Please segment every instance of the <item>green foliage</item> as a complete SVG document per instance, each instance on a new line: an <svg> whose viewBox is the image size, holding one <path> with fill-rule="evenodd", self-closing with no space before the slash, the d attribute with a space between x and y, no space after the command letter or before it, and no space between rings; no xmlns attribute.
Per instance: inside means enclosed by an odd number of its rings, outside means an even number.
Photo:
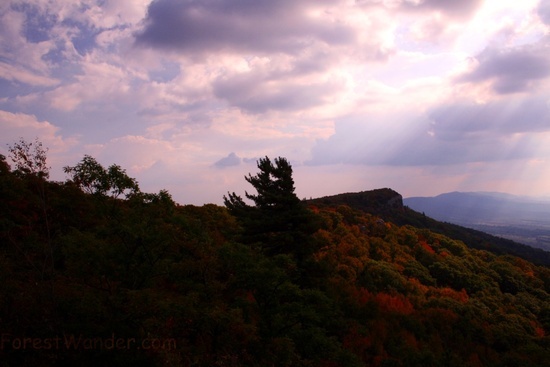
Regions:
<svg viewBox="0 0 550 367"><path fill-rule="evenodd" d="M38 190L36 175L13 171L0 156L0 314L3 342L0 356L4 365L52 365L238 366L544 366L550 358L550 270L513 256L501 256L482 250L475 250L449 236L408 225L402 226L345 205L323 205L307 207L294 197L290 166L262 159L258 176L247 176L250 183L261 188L256 195L246 195L255 205L248 205L234 195L227 198L226 207L177 205L168 192L142 193L117 165L110 172L89 156L70 170L73 182L57 183L42 180L43 190ZM65 336L107 340L113 336L136 342L131 348L47 349L17 349L14 341L25 337L43 340ZM375 203L383 206L394 195L384 190ZM137 348L146 340L158 343L151 350ZM105 210L105 203L113 204L117 211Z"/></svg>
<svg viewBox="0 0 550 367"><path fill-rule="evenodd" d="M399 293L405 292L407 280L397 270L393 264L382 261L371 261L367 264L363 273L359 276L358 283L360 286L373 291L395 291Z"/></svg>
<svg viewBox="0 0 550 367"><path fill-rule="evenodd" d="M432 277L429 270L417 261L411 260L405 266L403 270L404 275L410 278L414 278L418 280L423 284L428 286L432 286L436 284L436 280Z"/></svg>
<svg viewBox="0 0 550 367"><path fill-rule="evenodd" d="M260 171L256 176L249 175L245 178L257 191L256 195L245 193L246 197L254 202L256 207L263 209L288 210L293 208L298 204L299 200L295 194L294 182L292 176L292 168L286 159L280 157L275 159L273 164L268 157L258 160L258 167Z"/></svg>
<svg viewBox="0 0 550 367"><path fill-rule="evenodd" d="M273 162L266 156L257 162L259 173L253 177L250 173L245 179L256 189L257 194L244 193L246 197L254 202L254 206L247 205L242 198L234 193L230 193L224 197L224 202L229 211L240 221L243 227L243 236L242 241L249 243L261 243L261 247L270 254L293 253L301 261L310 256L313 250L309 235L316 231L319 223L315 217L296 196L292 174L292 167L285 158L276 158Z"/></svg>
<svg viewBox="0 0 550 367"><path fill-rule="evenodd" d="M246 181L250 183L258 193L256 195L245 192L246 197L254 202L256 208L263 211L276 212L292 210L300 201L295 194L294 182L292 176L292 168L285 158L276 158L273 163L268 157L258 159L257 166L260 171L256 176L249 175L245 177ZM234 193L229 193L227 197L224 195L224 203L232 213L238 216L246 212L248 205L244 202L242 198Z"/></svg>
<svg viewBox="0 0 550 367"><path fill-rule="evenodd" d="M136 180L129 177L124 169L117 165L113 164L106 169L91 156L85 155L83 159L76 165L72 167L68 166L64 167L64 171L71 176L71 180L85 192L90 194L109 195L113 198L117 198L121 195L128 197L139 192L139 187Z"/></svg>

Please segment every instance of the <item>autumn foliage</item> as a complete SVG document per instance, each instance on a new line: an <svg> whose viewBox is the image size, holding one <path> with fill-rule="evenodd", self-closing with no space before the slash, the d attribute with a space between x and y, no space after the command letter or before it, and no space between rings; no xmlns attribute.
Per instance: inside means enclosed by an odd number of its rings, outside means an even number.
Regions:
<svg viewBox="0 0 550 367"><path fill-rule="evenodd" d="M408 225L400 225L349 205L309 205L283 195L288 205L276 210L277 224L265 231L258 227L274 209L271 204L256 210L233 197L234 211L217 205L192 206L176 204L165 190L155 194L143 193L118 165L115 173L132 187L119 197L108 190L85 191L80 181L52 182L24 171L12 171L3 156L0 163L0 328L1 337L0 358L5 365L52 366L56 365L232 366L546 366L550 358L550 269L511 255L498 255L469 247L451 237ZM66 338L83 341L77 346L64 344ZM298 225L290 212L308 221ZM111 341L121 340L119 347L108 348ZM98 170L108 176L110 170Z"/></svg>

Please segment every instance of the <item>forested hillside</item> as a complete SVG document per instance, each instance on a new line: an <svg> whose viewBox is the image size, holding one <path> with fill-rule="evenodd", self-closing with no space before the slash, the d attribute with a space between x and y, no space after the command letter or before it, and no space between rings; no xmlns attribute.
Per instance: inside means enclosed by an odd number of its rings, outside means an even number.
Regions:
<svg viewBox="0 0 550 367"><path fill-rule="evenodd" d="M417 228L423 228L462 241L470 248L487 250L498 255L508 254L517 256L539 265L550 266L550 252L515 242L509 239L496 236L474 229L465 227L447 222L442 222L434 219L425 214L413 210L406 205L400 194L387 188L362 192L341 194L309 200L308 202L315 205L328 206L346 205L380 217L399 225L411 225ZM449 206L447 210L452 210Z"/></svg>
<svg viewBox="0 0 550 367"><path fill-rule="evenodd" d="M11 168L3 155L0 160L0 361L3 366L314 366L544 366L550 365L550 269L511 255L500 255L467 246L463 241L427 229L399 223L345 204L308 204L295 198L292 168L284 158L258 160L258 173L245 177L256 192L244 198L228 192L224 207L215 205L196 206L175 204L168 192L144 193L120 166L103 167L90 156L67 169L67 182L48 181L47 166L32 164L40 161L40 149Z"/></svg>

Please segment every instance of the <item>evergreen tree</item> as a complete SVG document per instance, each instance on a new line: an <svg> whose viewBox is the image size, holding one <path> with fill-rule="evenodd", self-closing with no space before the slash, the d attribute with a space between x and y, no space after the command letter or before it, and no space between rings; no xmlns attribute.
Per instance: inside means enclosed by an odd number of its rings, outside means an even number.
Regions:
<svg viewBox="0 0 550 367"><path fill-rule="evenodd" d="M299 205L300 201L295 193L294 181L292 177L292 167L285 158L276 158L273 164L268 157L258 160L258 167L261 171L255 176L249 175L245 178L257 191L257 195L254 195L246 193L246 197L254 202L259 209L266 210L290 210Z"/></svg>
<svg viewBox="0 0 550 367"><path fill-rule="evenodd" d="M256 189L256 194L245 193L246 198L254 202L254 206L248 205L238 194L230 193L224 197L224 203L231 213L239 219L244 229L243 241L249 243L260 243L270 253L294 253L300 257L312 251L307 250L306 237L317 229L315 223L315 217L298 198L295 193L294 181L292 177L292 168L289 162L284 158L279 157L271 161L267 156L256 163L260 172L254 176L250 174L244 178Z"/></svg>

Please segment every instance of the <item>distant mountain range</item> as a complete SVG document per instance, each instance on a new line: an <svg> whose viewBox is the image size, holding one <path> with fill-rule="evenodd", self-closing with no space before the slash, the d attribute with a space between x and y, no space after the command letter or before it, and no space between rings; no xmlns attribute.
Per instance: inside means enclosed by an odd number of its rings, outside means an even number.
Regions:
<svg viewBox="0 0 550 367"><path fill-rule="evenodd" d="M475 229L535 247L550 251L550 199L517 196L503 193L483 192L451 192L432 197L410 197L403 200L404 205L437 220L451 223Z"/></svg>

